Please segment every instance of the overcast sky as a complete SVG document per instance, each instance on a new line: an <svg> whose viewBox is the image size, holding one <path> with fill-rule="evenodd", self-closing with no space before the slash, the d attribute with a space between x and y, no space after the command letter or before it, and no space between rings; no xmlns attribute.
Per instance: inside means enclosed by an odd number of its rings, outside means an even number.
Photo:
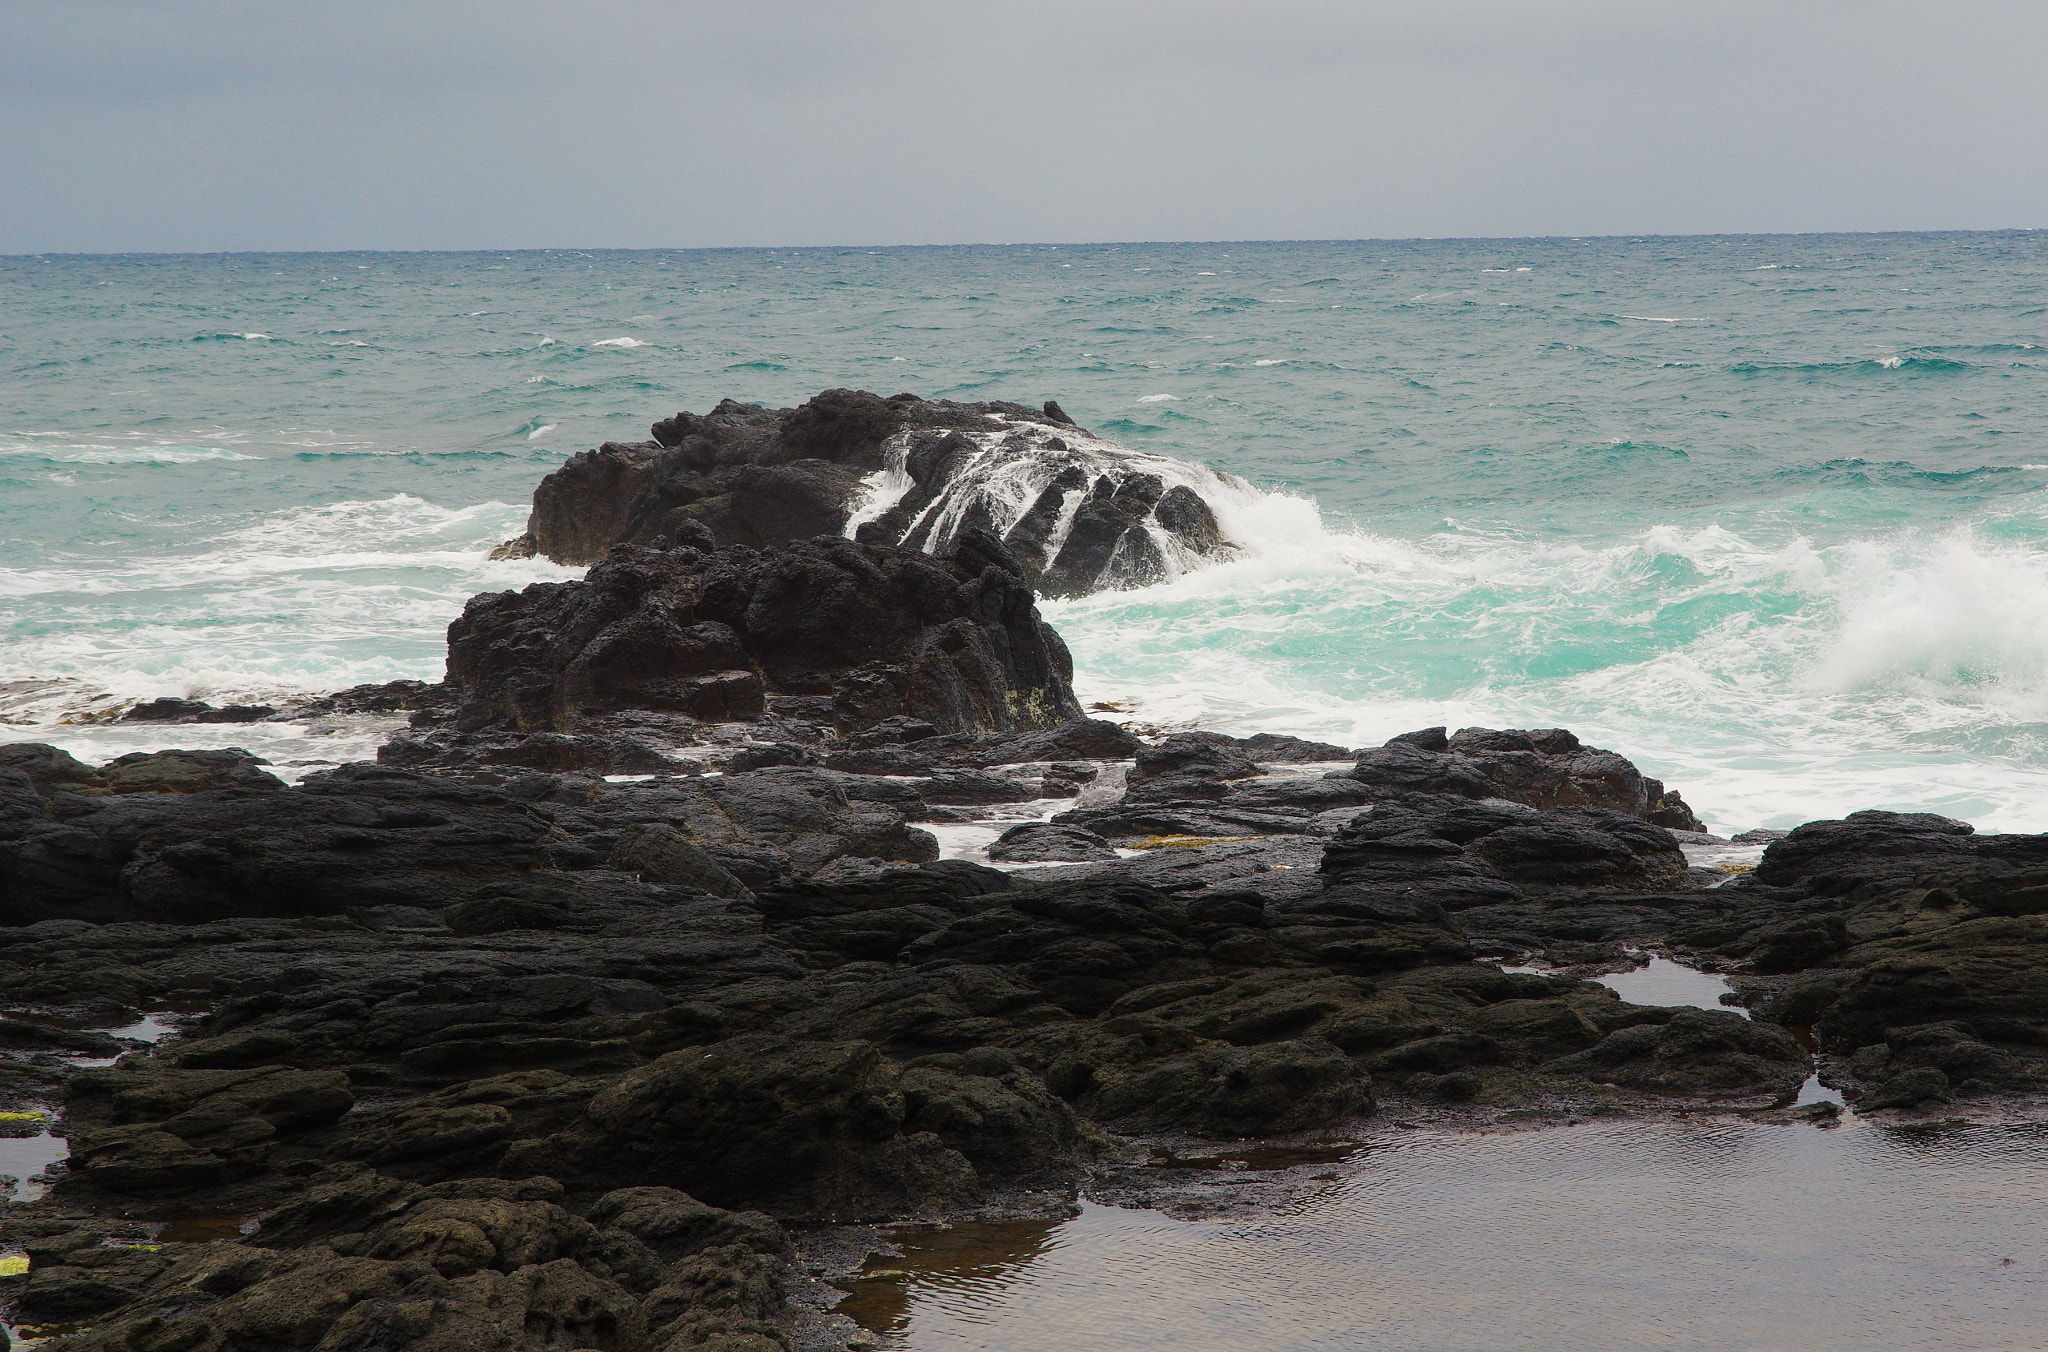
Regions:
<svg viewBox="0 0 2048 1352"><path fill-rule="evenodd" d="M1112 241L2048 227L2048 3L1964 0L1325 0L780 3L477 0L300 4L268 0L0 0L0 252Z"/></svg>

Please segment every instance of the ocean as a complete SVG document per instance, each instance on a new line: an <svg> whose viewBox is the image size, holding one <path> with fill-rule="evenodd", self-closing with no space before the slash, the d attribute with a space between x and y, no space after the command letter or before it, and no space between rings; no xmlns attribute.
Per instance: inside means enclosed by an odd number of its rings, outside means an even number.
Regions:
<svg viewBox="0 0 2048 1352"><path fill-rule="evenodd" d="M1358 745L1427 725L1566 726L1667 779L1715 830L1781 826L1870 806L1941 812L1995 831L2048 831L2048 233L685 251L0 257L0 738L52 741L89 760L169 745L245 745L291 770L370 753L380 727L336 728L312 751L304 724L148 727L92 721L132 700L167 695L250 702L441 671L444 627L470 595L578 573L540 561L488 562L487 549L522 528L532 486L568 454L726 398L786 406L832 385L960 399L1058 400L1075 420L1124 445L1229 471L1254 486L1213 503L1240 556L1154 586L1045 605L1074 652L1081 697L1146 726L1290 732Z"/></svg>

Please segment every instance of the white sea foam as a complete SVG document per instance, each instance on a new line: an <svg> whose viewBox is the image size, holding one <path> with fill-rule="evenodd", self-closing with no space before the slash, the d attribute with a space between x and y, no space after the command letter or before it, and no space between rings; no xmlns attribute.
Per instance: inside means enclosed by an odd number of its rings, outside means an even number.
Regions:
<svg viewBox="0 0 2048 1352"><path fill-rule="evenodd" d="M907 469L907 438L899 434L884 447L885 468L865 479L862 497L853 505L842 533L847 539L855 538L859 527L880 517L896 505L916 485Z"/></svg>
<svg viewBox="0 0 2048 1352"><path fill-rule="evenodd" d="M115 445L86 443L67 446L0 443L0 456L33 457L59 463L98 464L177 464L210 461L250 460L260 458L221 447L206 447L177 444L155 445Z"/></svg>
<svg viewBox="0 0 2048 1352"><path fill-rule="evenodd" d="M77 719L169 693L225 702L267 703L369 681L439 678L446 625L474 593L575 576L577 572L538 560L488 560L487 547L518 529L526 508L495 502L451 510L399 493L388 498L293 508L249 520L185 552L167 556L47 558L30 567L0 570L0 597L28 623L0 653L0 714L9 735L121 750L145 749L136 738L169 737L156 745L248 745L247 740L311 735L266 724L179 726L155 729L77 723Z"/></svg>
<svg viewBox="0 0 2048 1352"><path fill-rule="evenodd" d="M1177 401L1179 397L1165 392L1139 397L1136 402L1142 404L1151 404Z"/></svg>
<svg viewBox="0 0 2048 1352"><path fill-rule="evenodd" d="M1737 830L1879 807L1946 812L1992 830L2048 830L2048 773L2035 768L2048 726L2048 555L1957 533L1934 540L1911 534L1820 549L1798 539L1763 545L1715 525L1691 532L1656 527L1602 549L1451 529L1418 543L1328 528L1310 499L1245 489L1209 498L1239 557L1150 588L1050 603L1047 611L1075 652L1079 693L1145 723L1304 734L1362 746L1423 725L1570 726L1588 741L1622 751L1681 790L1713 827ZM1616 655L1530 666L1528 655L1589 647ZM1696 604L1730 612L1689 629L1682 617ZM1464 679L1445 682L1442 667L1464 666Z"/></svg>
<svg viewBox="0 0 2048 1352"><path fill-rule="evenodd" d="M1714 321L1703 317L1670 317L1622 314L1620 318L1644 322L1669 323L1676 324L1709 323Z"/></svg>
<svg viewBox="0 0 2048 1352"><path fill-rule="evenodd" d="M1256 359L1252 364L1256 367L1265 367L1286 364L1292 359Z"/></svg>

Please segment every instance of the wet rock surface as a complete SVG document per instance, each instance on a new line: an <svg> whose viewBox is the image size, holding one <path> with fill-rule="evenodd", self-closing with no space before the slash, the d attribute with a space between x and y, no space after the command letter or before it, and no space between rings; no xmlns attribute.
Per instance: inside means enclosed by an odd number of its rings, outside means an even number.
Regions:
<svg viewBox="0 0 2048 1352"><path fill-rule="evenodd" d="M717 551L621 546L591 570L586 579L473 598L450 628L448 681L460 698L452 723L458 731L567 732L585 718L630 710L674 714L714 722L761 715L769 694L829 697L836 729L855 732L894 718L923 720L941 734L1042 730L1081 716L1070 687L1071 661L1058 637L1041 619L1015 560L988 534L968 532L943 557L838 539L806 540L764 553L740 545Z"/></svg>
<svg viewBox="0 0 2048 1352"><path fill-rule="evenodd" d="M43 1200L9 1211L10 1234L43 1248L16 1300L25 1318L91 1320L74 1345L237 1347L265 1338L332 1347L780 1346L808 1326L782 1225L938 1214L1030 1189L1073 1187L1114 1154L1112 1132L1232 1139L1342 1130L1381 1103L1508 1106L1553 1096L1768 1103L1808 1074L1808 1054L1779 1028L1730 1015L1629 1005L1600 984L1473 960L1514 917L1679 915L1696 891L1670 834L1636 814L1373 788L1280 746L1212 737L1138 743L1113 724L951 735L907 716L850 735L796 704L747 724L678 724L695 756L754 768L616 780L443 754L471 743L406 733L400 754L283 786L111 793L101 772L31 745L5 753L0 978L23 1009L140 1009L173 1000L208 1011L153 1047L90 1033L28 1034L8 1045L68 1134L71 1156ZM1943 1026L1889 1047L1884 1101L1961 1094L1961 1067L2003 1054L1980 1029ZM1117 831L1027 819L988 851L1019 872L948 859L916 823L936 812L1017 812L1016 784ZM139 1250L158 1223L197 1213L259 1217L252 1234ZM1130 831L1203 813L1236 826L1224 837ZM2018 867L1988 907L2025 912L2028 877ZM1953 835L1933 831L1954 888ZM1794 832L1788 858L1822 858ZM1842 988L1844 1011L1877 997Z"/></svg>
<svg viewBox="0 0 2048 1352"><path fill-rule="evenodd" d="M573 457L537 487L527 532L499 547L502 557L544 556L560 563L595 564L616 544L773 547L814 537L850 534L861 541L942 553L972 530L994 531L1043 595L1062 596L1159 580L1183 561L1231 553L1205 496L1186 483L1168 483L1160 472L1173 465L1095 439L1049 402L1041 410L1006 402L962 403L840 389L825 391L797 409L772 409L725 400L706 415L681 412L653 424L648 443L610 443Z"/></svg>
<svg viewBox="0 0 2048 1352"><path fill-rule="evenodd" d="M687 543L615 548L585 581L478 599L451 630L450 680L342 691L328 707L415 715L378 758L284 784L243 751L163 751L90 767L45 744L0 745L0 1108L48 1115L70 1148L41 1197L0 1207L0 1239L31 1258L0 1293L22 1319L88 1323L55 1346L183 1352L280 1347L754 1352L829 1344L785 1226L931 1216L1068 1191L1120 1166L1125 1138L1333 1140L1375 1112L1757 1110L1790 1103L1814 1066L1871 1112L1914 1112L2048 1089L2048 836L1983 836L1944 818L1872 812L1770 835L1750 872L1692 865L1686 850L1716 849L1675 792L1563 730L1424 729L1362 752L1280 736L1150 735L1080 716L1059 648L1008 545L970 529L941 557L843 540L714 549L694 516L665 528ZM1631 1004L1588 976L1637 964L1648 952L1727 972L1752 1013ZM855 406L798 428L809 450L864 446L874 429ZM741 411L717 437L788 444L792 425ZM143 1011L181 1010L172 1036L141 1041Z"/></svg>

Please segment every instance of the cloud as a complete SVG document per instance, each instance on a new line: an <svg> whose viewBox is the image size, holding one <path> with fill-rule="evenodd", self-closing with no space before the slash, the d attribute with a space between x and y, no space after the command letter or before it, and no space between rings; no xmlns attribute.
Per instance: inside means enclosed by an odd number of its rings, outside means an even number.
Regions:
<svg viewBox="0 0 2048 1352"><path fill-rule="evenodd" d="M0 162L0 251L855 243L1953 228L2048 224L2047 131L2024 115L2048 52L2048 6L1972 3L1565 0L1445 0L1441 3L875 3L291 4L13 0L0 15L0 107L13 143Z"/></svg>

